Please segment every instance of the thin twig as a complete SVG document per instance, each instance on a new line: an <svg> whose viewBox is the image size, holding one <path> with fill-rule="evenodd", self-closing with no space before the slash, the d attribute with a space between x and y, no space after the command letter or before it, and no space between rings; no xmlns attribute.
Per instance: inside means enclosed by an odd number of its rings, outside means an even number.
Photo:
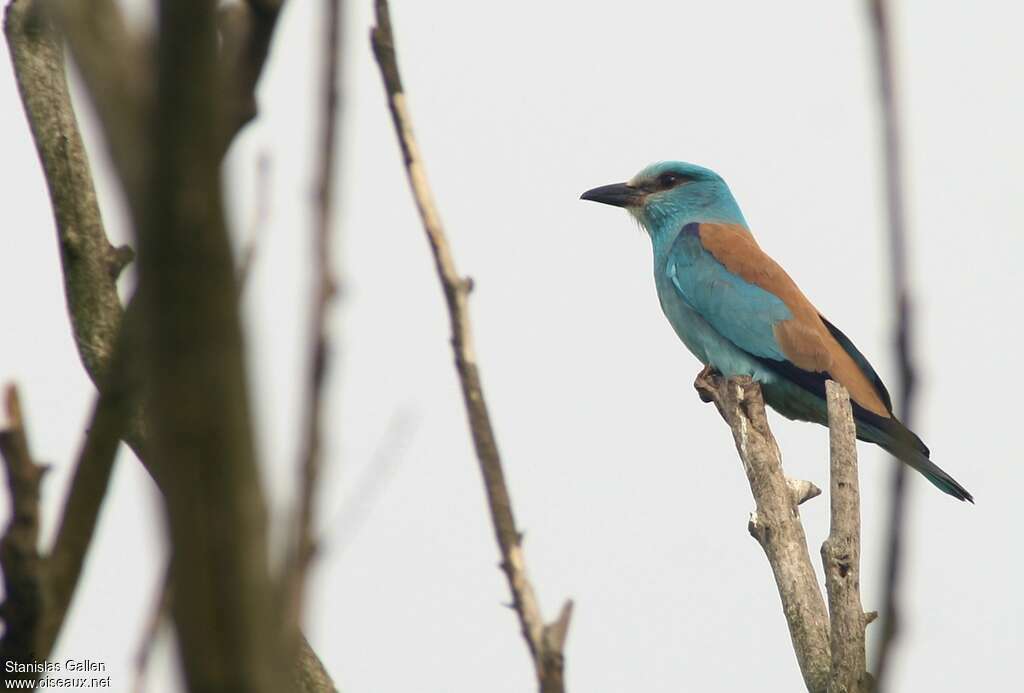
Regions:
<svg viewBox="0 0 1024 693"><path fill-rule="evenodd" d="M567 601L555 623L545 625L534 589L527 577L520 532L517 528L491 421L482 388L474 350L468 310L468 297L472 282L458 273L425 172L417 142L414 136L398 66L387 0L375 0L376 24L371 33L372 47L382 75L393 122L400 145L410 186L432 251L449 312L455 361L490 510L493 526L521 628L533 660L540 690L546 693L564 691L563 670L563 650L573 602Z"/></svg>
<svg viewBox="0 0 1024 693"><path fill-rule="evenodd" d="M704 402L714 402L720 414L730 427L756 503L756 510L752 514L747 528L762 547L771 566L779 592L795 652L806 686L811 693L820 693L826 690L830 668L829 619L808 551L806 539L799 515L797 502L782 468L781 453L768 425L760 385L747 376L726 379L712 369L706 369L697 376L695 386Z"/></svg>
<svg viewBox="0 0 1024 693"><path fill-rule="evenodd" d="M868 693L871 683L866 671L865 636L866 620L860 597L860 507L855 425L848 393L842 385L829 380L826 385L830 441L830 533L821 548L830 618L831 669L827 693Z"/></svg>
<svg viewBox="0 0 1024 693"><path fill-rule="evenodd" d="M916 375L911 352L912 336L912 315L908 268L908 243L903 202L903 180L901 146L891 30L887 0L869 0L879 88L879 101L884 130L883 151L884 156L890 251L890 277L893 305L895 313L894 336L897 361L899 365L899 404L902 421L908 428L912 425ZM906 466L897 460L893 465L890 497L888 542L885 573L885 599L882 611L882 631L877 650L875 670L877 691L884 691L891 652L900 628L900 586L902 563L906 537L904 532L907 501Z"/></svg>
<svg viewBox="0 0 1024 693"><path fill-rule="evenodd" d="M405 452L419 422L417 417L406 411L399 411L392 416L386 430L361 474L350 483L339 512L335 513L335 519L327 523L328 527L334 528L335 535L326 537L324 542L336 557L342 555L361 531L399 466L406 459Z"/></svg>
<svg viewBox="0 0 1024 693"><path fill-rule="evenodd" d="M331 267L334 235L333 227L338 111L341 14L340 0L325 0L326 20L323 55L320 149L314 210L314 231L315 293L312 303L311 332L312 351L307 393L304 449L301 470L297 541L288 569L286 625L297 633L301 615L306 575L316 549L313 527L316 503L316 487L321 465L324 394L331 352L328 330L329 309L336 292L336 280Z"/></svg>
<svg viewBox="0 0 1024 693"><path fill-rule="evenodd" d="M67 497L63 507L54 544L46 560L47 605L40 634L40 655L44 658L49 655L63 624L79 581L86 556L93 539L103 501L106 495L120 441L127 436L136 412L140 386L129 353L129 341L123 333L118 339L103 390L96 400L87 434L76 463ZM128 331L131 313L126 312L122 332Z"/></svg>
<svg viewBox="0 0 1024 693"><path fill-rule="evenodd" d="M39 629L45 609L42 562L38 549L40 510L40 485L45 469L33 459L26 433L17 389L11 384L5 391L6 424L0 432L0 449L6 473L11 501L11 518L0 541L0 564L3 574L5 599L0 610L4 623L4 631L0 643L0 661L7 663L30 664L46 659L39 656L38 639ZM0 676L5 682L16 680L36 680L35 672L18 672L5 665L0 672Z"/></svg>

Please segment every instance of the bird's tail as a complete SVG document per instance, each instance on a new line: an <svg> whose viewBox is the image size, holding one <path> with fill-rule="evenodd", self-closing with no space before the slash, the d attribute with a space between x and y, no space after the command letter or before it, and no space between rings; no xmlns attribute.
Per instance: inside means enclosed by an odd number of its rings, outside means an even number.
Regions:
<svg viewBox="0 0 1024 693"><path fill-rule="evenodd" d="M951 476L930 460L928 449L919 438L894 417L890 419L881 419L870 424L861 421L857 421L858 437L877 444L920 473L940 490L958 499L974 503L973 495Z"/></svg>

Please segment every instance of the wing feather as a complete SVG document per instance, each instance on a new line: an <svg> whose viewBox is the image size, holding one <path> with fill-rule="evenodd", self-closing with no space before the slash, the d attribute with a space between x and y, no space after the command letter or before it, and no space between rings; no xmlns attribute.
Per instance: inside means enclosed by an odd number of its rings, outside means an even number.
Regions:
<svg viewBox="0 0 1024 693"><path fill-rule="evenodd" d="M848 338L821 318L818 312L785 271L760 249L750 233L742 227L728 224L690 224L680 233L669 252L666 270L680 296L719 333L738 347L760 360L779 361L787 367L776 369L784 375L794 367L807 375L797 378L798 384L829 377L843 384L860 407L886 419L892 415L888 394L874 370Z"/></svg>

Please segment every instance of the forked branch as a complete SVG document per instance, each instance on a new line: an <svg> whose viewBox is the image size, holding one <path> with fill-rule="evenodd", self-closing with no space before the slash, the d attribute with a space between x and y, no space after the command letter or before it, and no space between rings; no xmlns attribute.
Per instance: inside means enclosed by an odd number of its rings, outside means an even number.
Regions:
<svg viewBox="0 0 1024 693"><path fill-rule="evenodd" d="M798 509L800 503L821 493L813 484L784 476L779 448L769 428L760 385L748 377L725 378L708 367L697 376L695 386L704 402L713 402L730 428L757 506L747 528L762 547L773 570L795 652L807 689L813 693L867 693L872 682L865 670L864 631L867 621L861 606L859 588L860 523L854 424L848 396L843 386L827 381L827 397L830 427L831 513L831 534L820 550L825 568L828 612L812 565Z"/></svg>
<svg viewBox="0 0 1024 693"><path fill-rule="evenodd" d="M507 577L513 598L513 604L533 660L540 690L544 693L556 693L564 690L563 669L563 650L572 610L572 601L566 601L557 620L545 625L536 595L527 575L520 533L516 525L492 425L483 392L474 350L468 310L468 296L472 285L470 280L458 274L427 178L412 127L397 62L387 0L376 0L376 24L371 35L372 47L382 75L392 118L402 152L408 178L433 255L446 300L451 324L453 350L472 435L490 509L493 526L502 558L502 567Z"/></svg>
<svg viewBox="0 0 1024 693"><path fill-rule="evenodd" d="M705 401L713 401L730 428L755 500L756 510L751 514L748 529L764 550L775 577L796 656L808 690L815 693L826 690L830 667L829 620L809 555L797 504L783 471L780 450L768 426L764 402L760 386L749 377L726 378L708 368L697 376L695 386Z"/></svg>

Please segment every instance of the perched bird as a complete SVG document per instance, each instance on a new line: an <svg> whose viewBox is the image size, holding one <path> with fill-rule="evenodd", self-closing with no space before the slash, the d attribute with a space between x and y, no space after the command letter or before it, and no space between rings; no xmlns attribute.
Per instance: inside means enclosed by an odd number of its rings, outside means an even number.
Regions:
<svg viewBox="0 0 1024 693"><path fill-rule="evenodd" d="M925 476L932 483L950 496L973 502L970 492L930 460L928 447L894 416L888 391L871 365L850 339L816 310L787 273L759 247L725 181L712 170L684 162L662 162L647 167L626 183L607 185L584 192L580 198L625 208L636 218L652 240L656 287L662 309L680 339L699 360L726 376L749 375L761 384L766 403L786 417L828 425L824 385L829 378L843 384L850 394L858 438L879 445Z"/></svg>

